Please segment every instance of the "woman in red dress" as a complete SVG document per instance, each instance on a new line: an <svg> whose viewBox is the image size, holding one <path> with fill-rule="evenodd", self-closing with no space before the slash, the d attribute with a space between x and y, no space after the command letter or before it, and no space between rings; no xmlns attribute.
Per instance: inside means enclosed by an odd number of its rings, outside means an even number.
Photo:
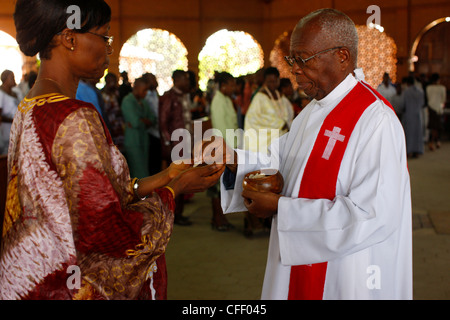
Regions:
<svg viewBox="0 0 450 320"><path fill-rule="evenodd" d="M75 99L79 78L99 78L108 66L109 56L112 52L112 38L109 34L110 8L103 0L17 0L14 16L20 48L28 57L40 53L41 65L36 83L19 107L12 126L8 162L8 188L0 260L0 299L165 299L166 293L164 253L173 227L174 198L178 195L206 190L217 182L225 167L217 165L195 168L182 164L174 164L156 175L138 180L131 177L125 159L114 144L102 118L92 105ZM67 7L75 5L79 8L81 25L77 28L67 26L73 17Z"/></svg>

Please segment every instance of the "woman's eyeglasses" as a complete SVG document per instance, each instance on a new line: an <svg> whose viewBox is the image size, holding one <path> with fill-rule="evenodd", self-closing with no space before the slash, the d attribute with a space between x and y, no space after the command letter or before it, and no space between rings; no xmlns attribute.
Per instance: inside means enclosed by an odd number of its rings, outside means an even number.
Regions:
<svg viewBox="0 0 450 320"><path fill-rule="evenodd" d="M100 37L104 39L107 44L107 45L111 47L114 39L113 36L107 36L99 34L92 32L88 31L86 32Z"/></svg>
<svg viewBox="0 0 450 320"><path fill-rule="evenodd" d="M92 34L102 38L104 40L108 47L108 54L112 54L113 50L112 45L114 38L113 36L107 36L99 34L93 32L87 31L86 33ZM60 32L56 34L58 35L62 35L63 33L64 32Z"/></svg>

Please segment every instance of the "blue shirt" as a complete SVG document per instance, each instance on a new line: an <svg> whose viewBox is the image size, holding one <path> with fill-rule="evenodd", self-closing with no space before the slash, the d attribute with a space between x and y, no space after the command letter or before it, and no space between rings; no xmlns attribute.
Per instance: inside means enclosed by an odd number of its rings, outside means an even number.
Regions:
<svg viewBox="0 0 450 320"><path fill-rule="evenodd" d="M94 89L89 85L83 81L79 81L79 83L76 95L76 99L93 104L103 118L103 116L102 111L100 105L100 103L98 99L98 96Z"/></svg>

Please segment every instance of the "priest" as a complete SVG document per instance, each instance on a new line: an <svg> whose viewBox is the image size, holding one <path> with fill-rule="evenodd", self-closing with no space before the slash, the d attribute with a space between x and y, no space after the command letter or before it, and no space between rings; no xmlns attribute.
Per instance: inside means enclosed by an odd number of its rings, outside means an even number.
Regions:
<svg viewBox="0 0 450 320"><path fill-rule="evenodd" d="M296 26L291 37L290 56L286 58L300 87L312 100L294 121L290 131L271 144L270 154L253 154L249 151L231 150L219 137L203 148L203 157L223 149L227 168L221 179L222 205L225 213L247 211L261 218L273 217L267 263L261 299L412 299L412 252L411 197L404 133L401 124L389 103L364 81L363 71L356 66L358 38L354 23L343 13L333 9L321 9L302 18ZM284 187L281 194L243 190L242 181L245 173L272 165L284 176Z"/></svg>

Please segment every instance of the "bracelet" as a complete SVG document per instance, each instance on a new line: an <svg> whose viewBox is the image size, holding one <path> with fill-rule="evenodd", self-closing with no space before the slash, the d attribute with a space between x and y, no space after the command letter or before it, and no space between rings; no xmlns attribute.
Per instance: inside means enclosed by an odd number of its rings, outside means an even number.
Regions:
<svg viewBox="0 0 450 320"><path fill-rule="evenodd" d="M171 193L174 199L175 199L175 193L174 191L171 187L167 186L163 187L167 189L171 192Z"/></svg>
<svg viewBox="0 0 450 320"><path fill-rule="evenodd" d="M143 198L139 196L139 195L137 191L137 190L139 187L139 183L140 179L136 178L134 178L132 182L133 189L135 196L141 200L145 200L147 197L148 196L143 197Z"/></svg>

